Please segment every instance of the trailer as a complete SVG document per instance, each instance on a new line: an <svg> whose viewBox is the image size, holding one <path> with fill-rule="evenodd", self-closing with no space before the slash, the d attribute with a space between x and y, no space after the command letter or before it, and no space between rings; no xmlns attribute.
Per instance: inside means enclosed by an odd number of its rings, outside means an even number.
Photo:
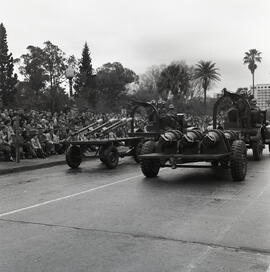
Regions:
<svg viewBox="0 0 270 272"><path fill-rule="evenodd" d="M131 120L131 118L123 118L119 120L113 118L105 122L100 120L83 128L76 132L70 137L69 142L69 146L66 152L66 163L70 168L75 169L79 167L84 157L83 153L87 150L91 149L95 151L95 156L99 158L107 167L107 168L112 169L117 167L119 159L128 156L132 156L136 160L138 160L138 155L140 151L142 137L115 137L115 135L111 136L110 133L119 128L128 124ZM83 140L79 140L75 137L84 132L84 137L89 139ZM121 152L121 147L126 147L127 150Z"/></svg>
<svg viewBox="0 0 270 272"><path fill-rule="evenodd" d="M206 133L196 129L183 133L177 130L165 132L158 141L151 141L145 142L142 148L140 157L141 161L141 170L144 175L149 178L155 177L158 175L160 168L169 167L173 169L180 168L199 168L220 167L232 170L231 171L231 175L234 181L241 181L245 179L247 168L247 155L245 142L240 139L238 134L232 131L224 131L216 129L211 130ZM193 164L199 162L204 164Z"/></svg>

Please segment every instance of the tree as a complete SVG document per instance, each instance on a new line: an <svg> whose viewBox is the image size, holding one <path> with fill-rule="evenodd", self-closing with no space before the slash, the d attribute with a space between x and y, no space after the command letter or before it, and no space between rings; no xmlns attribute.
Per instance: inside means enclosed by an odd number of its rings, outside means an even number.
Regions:
<svg viewBox="0 0 270 272"><path fill-rule="evenodd" d="M200 60L202 61L199 61L195 68L194 79L198 79L200 82L203 90L204 98L204 106L205 114L207 109L206 103L206 99L207 91L210 87L212 85L210 84L216 81L220 81L220 75L218 72L218 68L214 67L217 65L214 62L210 61L206 61Z"/></svg>
<svg viewBox="0 0 270 272"><path fill-rule="evenodd" d="M15 86L17 82L17 74L13 74L14 70L14 61L11 53L8 52L7 35L6 30L2 22L0 25L0 98L5 106L9 106L12 104L16 91Z"/></svg>
<svg viewBox="0 0 270 272"><path fill-rule="evenodd" d="M90 88L93 82L93 74L92 61L90 55L89 47L88 46L86 42L82 51L82 57L79 62L79 73L78 73L76 78L74 87L78 95L82 93L87 91L88 88Z"/></svg>
<svg viewBox="0 0 270 272"><path fill-rule="evenodd" d="M158 84L161 73L166 66L164 65L153 65L147 69L145 73L140 76L137 90L134 94L134 98L145 101L150 101L154 99L157 100L159 96L158 88Z"/></svg>
<svg viewBox="0 0 270 272"><path fill-rule="evenodd" d="M74 87L76 91L77 100L83 100L87 102L92 108L95 108L97 100L97 91L95 87L95 77L93 74L92 62L88 45L86 42L82 51L82 56L79 62L79 70L76 77Z"/></svg>
<svg viewBox="0 0 270 272"><path fill-rule="evenodd" d="M252 84L253 96L254 94L254 74L257 67L256 61L257 62L261 62L261 52L260 52L256 49L250 49L249 51L245 52L245 55L243 59L244 64L248 64L248 68L251 72L252 76Z"/></svg>
<svg viewBox="0 0 270 272"><path fill-rule="evenodd" d="M67 67L66 62L65 54L58 46L53 44L49 41L44 42L45 46L43 49L44 55L44 67L46 71L46 75L48 78L49 87L49 91L51 99L51 110L54 111L56 107L56 98L58 92L59 94L62 89L60 85L65 79L65 71Z"/></svg>
<svg viewBox="0 0 270 272"><path fill-rule="evenodd" d="M168 96L170 92L171 92L175 99L176 98L180 96L184 97L188 92L188 91L190 84L190 75L188 70L188 66L183 62L178 62L180 63L173 63L168 66L161 72L158 83L158 89L160 94L166 99Z"/></svg>
<svg viewBox="0 0 270 272"><path fill-rule="evenodd" d="M106 63L101 67L97 69L97 73L96 77L97 87L100 93L100 97L101 101L98 101L108 110L119 110L119 101L123 100L127 93L126 85L130 83L134 82L138 80L138 76L131 70L127 68L123 67L122 63L116 62L111 63Z"/></svg>
<svg viewBox="0 0 270 272"><path fill-rule="evenodd" d="M20 72L28 83L29 95L31 95L37 100L40 93L45 87L46 85L46 81L49 79L44 66L45 56L43 51L40 47L36 47L31 45L27 47L28 53L22 55L21 57L22 61L22 65L19 68Z"/></svg>

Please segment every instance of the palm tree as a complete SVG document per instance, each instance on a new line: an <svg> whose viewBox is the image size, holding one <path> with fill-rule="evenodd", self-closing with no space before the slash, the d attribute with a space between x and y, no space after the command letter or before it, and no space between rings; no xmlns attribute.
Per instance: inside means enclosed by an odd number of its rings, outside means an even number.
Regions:
<svg viewBox="0 0 270 272"><path fill-rule="evenodd" d="M203 89L204 95L204 104L205 114L206 112L206 97L207 91L211 85L212 82L216 81L220 81L220 75L218 72L218 68L215 67L216 64L214 62L210 61L206 61L200 60L196 65L194 73L194 78L199 80L201 83Z"/></svg>
<svg viewBox="0 0 270 272"><path fill-rule="evenodd" d="M249 51L245 52L245 55L243 59L244 63L244 64L248 64L248 67L251 72L252 76L252 84L253 96L254 94L254 73L257 67L256 62L261 62L261 52L260 52L256 49L250 49Z"/></svg>
<svg viewBox="0 0 270 272"><path fill-rule="evenodd" d="M175 99L182 94L183 98L187 93L189 89L190 79L190 77L187 64L182 63L173 63L163 69L161 73L157 84L158 90L161 95L162 96L167 97L170 92L172 93Z"/></svg>

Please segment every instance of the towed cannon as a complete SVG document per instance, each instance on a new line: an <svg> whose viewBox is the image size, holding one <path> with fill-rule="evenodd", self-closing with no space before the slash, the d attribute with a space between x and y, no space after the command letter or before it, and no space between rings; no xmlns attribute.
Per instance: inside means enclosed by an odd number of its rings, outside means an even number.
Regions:
<svg viewBox="0 0 270 272"><path fill-rule="evenodd" d="M90 124L75 132L71 133L71 135L66 138L65 141L68 141L81 133L82 133L90 129L91 129L91 132L96 128L94 127L102 123L103 121L103 119L98 119L98 120Z"/></svg>
<svg viewBox="0 0 270 272"><path fill-rule="evenodd" d="M141 170L146 177L153 177L157 176L160 168L165 167L170 167L173 169L180 167L191 168L204 168L220 166L224 168L230 168L233 180L238 181L244 180L247 172L247 164L246 145L244 141L240 140L238 133L233 131L224 131L215 129L205 133L197 129L192 129L184 134L177 131L168 131L163 134L158 141L148 141L143 144L140 157L141 161ZM208 162L211 164L202 164L204 165L192 164L198 162Z"/></svg>
<svg viewBox="0 0 270 272"><path fill-rule="evenodd" d="M115 118L112 118L110 119L106 122L98 126L99 127L94 128L85 134L85 136L93 135L93 134L98 132L99 131L100 131L105 128L106 128L106 126L110 125L116 122L117 121L119 120Z"/></svg>
<svg viewBox="0 0 270 272"><path fill-rule="evenodd" d="M103 128L100 133L99 136L101 136L101 137L105 135L109 132L114 131L116 129L125 125L127 125L127 123L131 121L132 118L122 118L122 119L114 123L108 127L103 127Z"/></svg>
<svg viewBox="0 0 270 272"><path fill-rule="evenodd" d="M89 140L69 140L70 145L66 152L66 163L70 168L75 169L79 167L81 163L84 156L84 151L88 149L96 150L95 156L98 156L101 161L110 169L117 167L119 159L118 157L133 156L136 162L138 159L138 155L141 149L142 137L105 137L110 135L109 133L123 126L128 125L132 118L123 118L120 120L113 118L102 124L102 119L79 130L72 134L73 137L83 132L88 131L83 135L91 137ZM124 151L120 151L120 146L126 147ZM93 137L96 133L98 137Z"/></svg>

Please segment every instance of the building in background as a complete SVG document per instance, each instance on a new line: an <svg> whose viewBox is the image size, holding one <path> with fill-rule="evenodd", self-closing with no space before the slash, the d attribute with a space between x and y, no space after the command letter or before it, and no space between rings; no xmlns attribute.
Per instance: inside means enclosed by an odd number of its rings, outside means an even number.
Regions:
<svg viewBox="0 0 270 272"><path fill-rule="evenodd" d="M270 83L268 84L256 84L255 87L254 96L257 101L257 105L260 109L264 110L270 107Z"/></svg>

